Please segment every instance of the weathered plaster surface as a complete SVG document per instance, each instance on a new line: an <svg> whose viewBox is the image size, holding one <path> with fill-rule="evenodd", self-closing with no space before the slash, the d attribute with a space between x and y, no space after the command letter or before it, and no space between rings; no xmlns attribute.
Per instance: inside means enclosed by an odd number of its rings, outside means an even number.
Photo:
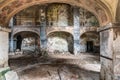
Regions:
<svg viewBox="0 0 120 80"><path fill-rule="evenodd" d="M8 64L8 44L9 46L8 41L8 32L2 31L0 31L0 69L2 67L6 67Z"/></svg>
<svg viewBox="0 0 120 80"><path fill-rule="evenodd" d="M47 48L49 52L71 52L72 54L73 50L73 38L71 34L64 32L59 32L61 31L57 32L54 32L48 35L47 44Z"/></svg>
<svg viewBox="0 0 120 80"><path fill-rule="evenodd" d="M115 24L112 24L105 27L107 28L101 29L100 36L101 40L100 38L101 50L100 49L101 53L100 51L101 58L101 62L102 66L101 71L101 76L102 80L120 80L118 79L120 75L119 66L119 59L120 61L119 55L120 51L119 49L120 45L119 47L120 39L120 34L119 30L120 32L119 24L117 23L113 23Z"/></svg>
<svg viewBox="0 0 120 80"><path fill-rule="evenodd" d="M50 52L58 51L59 52L68 52L68 44L66 40L58 37L53 37L55 38L49 38L48 41L48 45L47 45Z"/></svg>

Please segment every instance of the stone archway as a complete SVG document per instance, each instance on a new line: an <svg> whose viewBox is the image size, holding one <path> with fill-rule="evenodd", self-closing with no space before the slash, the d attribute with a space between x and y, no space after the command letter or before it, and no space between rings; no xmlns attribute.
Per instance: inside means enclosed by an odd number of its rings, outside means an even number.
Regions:
<svg viewBox="0 0 120 80"><path fill-rule="evenodd" d="M97 53L97 56L99 54L100 50L100 45L99 41L100 41L99 35L100 34L95 31L88 31L86 32L80 35L82 36L80 36L81 42L79 43L83 44L80 46L83 47L83 52L94 53L94 54Z"/></svg>
<svg viewBox="0 0 120 80"><path fill-rule="evenodd" d="M15 34L14 37L16 39L16 49L20 49L21 50L22 49L23 50L24 48L27 48L27 46L26 46L28 44L28 45L32 45L32 47L34 47L35 50L36 48L40 48L40 40L39 40L39 35L36 33L35 32L31 32L31 31L22 31ZM33 40L30 42L30 40ZM27 42L25 42L27 40ZM29 41L29 42L28 41ZM28 43L27 42L28 42Z"/></svg>

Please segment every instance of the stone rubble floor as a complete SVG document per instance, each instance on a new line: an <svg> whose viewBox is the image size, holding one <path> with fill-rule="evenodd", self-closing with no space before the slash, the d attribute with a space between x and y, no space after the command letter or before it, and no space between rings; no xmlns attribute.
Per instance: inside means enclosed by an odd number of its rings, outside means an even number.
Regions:
<svg viewBox="0 0 120 80"><path fill-rule="evenodd" d="M18 73L20 80L100 80L99 77L100 71L100 67L99 56L97 56L85 53L83 54L82 52L82 54L74 56L74 55L57 54L51 54L47 56L43 57L37 57L27 56L18 58L13 58L9 60L10 67Z"/></svg>

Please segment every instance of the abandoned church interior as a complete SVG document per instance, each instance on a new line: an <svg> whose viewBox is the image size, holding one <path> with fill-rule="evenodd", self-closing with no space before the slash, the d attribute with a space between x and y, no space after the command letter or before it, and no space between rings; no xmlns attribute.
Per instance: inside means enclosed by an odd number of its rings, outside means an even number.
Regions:
<svg viewBox="0 0 120 80"><path fill-rule="evenodd" d="M120 40L120 0L0 0L0 80L120 80Z"/></svg>

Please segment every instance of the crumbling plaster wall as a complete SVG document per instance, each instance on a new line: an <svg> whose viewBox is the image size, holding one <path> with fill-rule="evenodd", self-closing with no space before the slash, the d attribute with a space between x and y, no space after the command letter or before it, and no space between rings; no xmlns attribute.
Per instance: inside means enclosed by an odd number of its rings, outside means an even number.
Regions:
<svg viewBox="0 0 120 80"><path fill-rule="evenodd" d="M22 11L16 15L17 17L15 18L18 18L17 23L18 25L14 27L13 32L13 34L15 34L22 31L29 31L34 32L43 37L40 38L46 37L45 36L45 34L48 35L51 33L58 31L62 31L67 32L71 34L75 37L74 32L75 31L73 25L73 21L74 23L73 18L73 6L68 5L68 4L59 3L55 3L53 4L49 4L45 7L45 5L39 6L33 6ZM79 12L78 10L78 15L80 15L79 17L80 21L79 22L80 26L80 30L78 30L80 33L80 35L88 31L96 31L98 26L99 26L99 23L96 17L90 12L85 9L81 8L78 8ZM33 26L32 22L33 24L37 23L42 21L35 17L36 15L41 16L39 15L44 15L46 17L46 21L47 25L45 25L46 27L46 31L43 31L42 33L39 28L41 27L36 25ZM59 42L58 41L62 42L66 45L68 45L65 39L63 42L63 39L54 38L54 39L49 37L48 40L49 43L56 43L53 41L55 41ZM86 44L84 40L80 39L80 51L82 52L86 52ZM69 51L69 47L68 50L67 49L67 47L63 46L65 47L64 50L65 51ZM29 22L26 20L31 20L31 17L33 21L34 20L36 21ZM44 12L44 8L46 10L45 14L41 14ZM19 22L25 22L24 26L22 23L21 23ZM71 53L73 49L70 49ZM42 19L42 17L38 17L40 18L39 19ZM45 32L44 36L43 34ZM74 42L73 40L72 44ZM60 49L63 47L59 48ZM56 46L55 44L54 46ZM60 51L62 51L61 49ZM21 24L18 24L19 23Z"/></svg>
<svg viewBox="0 0 120 80"><path fill-rule="evenodd" d="M57 51L60 52L71 52L72 54L73 48L73 39L72 35L68 34L70 33L62 32L55 32L48 35L48 40L47 45L48 51L53 52Z"/></svg>

